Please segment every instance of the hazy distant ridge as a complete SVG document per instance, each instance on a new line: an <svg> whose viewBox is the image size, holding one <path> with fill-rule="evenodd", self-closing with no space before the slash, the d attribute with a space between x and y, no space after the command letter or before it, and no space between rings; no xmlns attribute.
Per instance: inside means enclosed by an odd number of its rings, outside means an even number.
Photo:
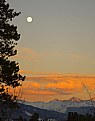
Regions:
<svg viewBox="0 0 95 121"><path fill-rule="evenodd" d="M44 109L51 110L63 113L66 113L67 109L71 107L85 107L94 106L95 104L95 98L93 98L90 100L82 100L76 97L73 97L67 100L61 100L55 99L51 101L47 102L37 101L39 102L25 102L26 105L30 105L38 108Z"/></svg>

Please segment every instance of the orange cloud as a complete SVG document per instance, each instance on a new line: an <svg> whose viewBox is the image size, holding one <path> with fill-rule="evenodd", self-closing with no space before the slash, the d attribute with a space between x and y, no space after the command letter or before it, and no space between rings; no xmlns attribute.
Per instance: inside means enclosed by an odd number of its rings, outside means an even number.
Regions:
<svg viewBox="0 0 95 121"><path fill-rule="evenodd" d="M18 71L22 74L26 74L24 75L28 74L32 74L33 72L29 70L22 70Z"/></svg>
<svg viewBox="0 0 95 121"><path fill-rule="evenodd" d="M41 87L42 86L38 83L36 82L32 82L26 81L23 83L23 89L32 90L30 89L36 88L37 88L37 89Z"/></svg>
<svg viewBox="0 0 95 121"><path fill-rule="evenodd" d="M79 83L77 83L77 86L75 82L69 81L68 83L66 82L61 82L57 83L59 82L55 83L50 83L46 85L46 88L53 88L66 89L74 89L78 90L79 87L79 89L83 86Z"/></svg>
<svg viewBox="0 0 95 121"><path fill-rule="evenodd" d="M55 92L46 90L42 89L44 90L38 89L36 90L25 91L27 92L24 91L24 92L27 96L27 94L30 95L41 95L39 96L44 95L54 95L58 93Z"/></svg>
<svg viewBox="0 0 95 121"><path fill-rule="evenodd" d="M56 88L65 89L69 90L67 89L76 90L81 90L83 87L83 83L87 86L89 87L87 88L93 89L95 88L94 84L95 86L95 77L93 76L87 76L73 75L63 75L65 76L61 75L46 75L48 76L43 76L37 77L39 76L35 77L27 77L27 80L32 81L36 81L40 83L42 86L43 84L45 88Z"/></svg>
<svg viewBox="0 0 95 121"><path fill-rule="evenodd" d="M84 86L83 84L85 84L85 86L86 86L88 90L93 91L95 88L95 76L89 76L70 74L63 75L59 74L54 74L38 76L38 73L34 73L35 76L31 77L26 77L26 81L23 82L23 87L22 85L23 91L23 97L27 98L26 99L26 100L30 100L31 97L34 97L36 101L38 96L38 100L40 100L39 97L40 97L45 100L45 99L41 97L46 96L47 100L52 99L50 98L55 98L59 97L63 99L67 96L67 97L70 96L70 97L75 95L79 95L79 96L83 97L83 93L85 98L85 95L87 98L87 91ZM23 71L20 72L25 73L27 72ZM31 71L30 71L26 73L29 73L30 75ZM37 74L37 76L35 75Z"/></svg>
<svg viewBox="0 0 95 121"><path fill-rule="evenodd" d="M22 47L18 47L17 50L18 50L18 54L15 56L10 58L13 59L19 59L19 60L23 59L24 61L27 60L28 61L38 59L40 54L37 52L29 48Z"/></svg>

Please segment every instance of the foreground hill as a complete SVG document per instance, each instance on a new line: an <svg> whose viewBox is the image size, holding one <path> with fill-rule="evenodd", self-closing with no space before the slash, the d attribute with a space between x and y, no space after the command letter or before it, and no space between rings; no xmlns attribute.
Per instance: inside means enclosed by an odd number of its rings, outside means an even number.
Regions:
<svg viewBox="0 0 95 121"><path fill-rule="evenodd" d="M52 111L44 109L37 108L32 106L19 103L20 108L14 112L13 116L12 114L12 119L20 118L18 117L21 116L24 118L29 119L32 114L34 113L38 113L40 118L43 119L50 118L48 119L53 119L59 121L66 121L64 120L68 117L67 116L66 114L54 111Z"/></svg>
<svg viewBox="0 0 95 121"><path fill-rule="evenodd" d="M16 119L17 118L21 115L24 118L29 119L32 114L34 113L38 113L40 118L43 119L47 119L45 118L51 119L55 119L52 121L66 121L68 114L68 112L77 112L79 114L83 114L85 115L87 113L93 113L95 112L95 108L94 107L95 101L85 100L80 100L79 98L73 97L72 98L68 100L64 100L64 101L56 99L49 102L29 102L31 103L27 102L19 101L19 104L20 108L13 113L12 118L12 119Z"/></svg>

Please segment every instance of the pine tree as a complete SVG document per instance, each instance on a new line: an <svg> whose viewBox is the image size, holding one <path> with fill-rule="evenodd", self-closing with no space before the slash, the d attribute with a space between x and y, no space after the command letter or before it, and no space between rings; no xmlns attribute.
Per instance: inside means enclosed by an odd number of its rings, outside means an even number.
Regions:
<svg viewBox="0 0 95 121"><path fill-rule="evenodd" d="M29 121L38 121L39 117L39 114L38 113L34 113L31 117Z"/></svg>
<svg viewBox="0 0 95 121"><path fill-rule="evenodd" d="M20 35L17 31L17 26L9 23L17 16L20 15L20 12L15 12L14 9L10 9L9 3L6 3L6 0L0 0L0 117L8 117L6 116L10 114L6 114L10 111L17 106L16 105L17 96L16 96L9 94L9 87L15 88L19 86L21 86L21 82L25 80L25 75L24 77L20 74L19 73L19 65L16 61L12 61L8 58L17 54L17 50L15 48L19 39L20 39ZM5 120L4 118L3 120Z"/></svg>

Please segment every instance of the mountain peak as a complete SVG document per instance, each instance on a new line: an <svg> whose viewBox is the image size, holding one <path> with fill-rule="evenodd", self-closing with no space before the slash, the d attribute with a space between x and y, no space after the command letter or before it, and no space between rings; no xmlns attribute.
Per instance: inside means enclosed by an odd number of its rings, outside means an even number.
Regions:
<svg viewBox="0 0 95 121"><path fill-rule="evenodd" d="M63 100L55 99L49 102L56 102L61 101Z"/></svg>
<svg viewBox="0 0 95 121"><path fill-rule="evenodd" d="M69 101L76 102L80 102L82 100L76 97L73 97L68 100Z"/></svg>

